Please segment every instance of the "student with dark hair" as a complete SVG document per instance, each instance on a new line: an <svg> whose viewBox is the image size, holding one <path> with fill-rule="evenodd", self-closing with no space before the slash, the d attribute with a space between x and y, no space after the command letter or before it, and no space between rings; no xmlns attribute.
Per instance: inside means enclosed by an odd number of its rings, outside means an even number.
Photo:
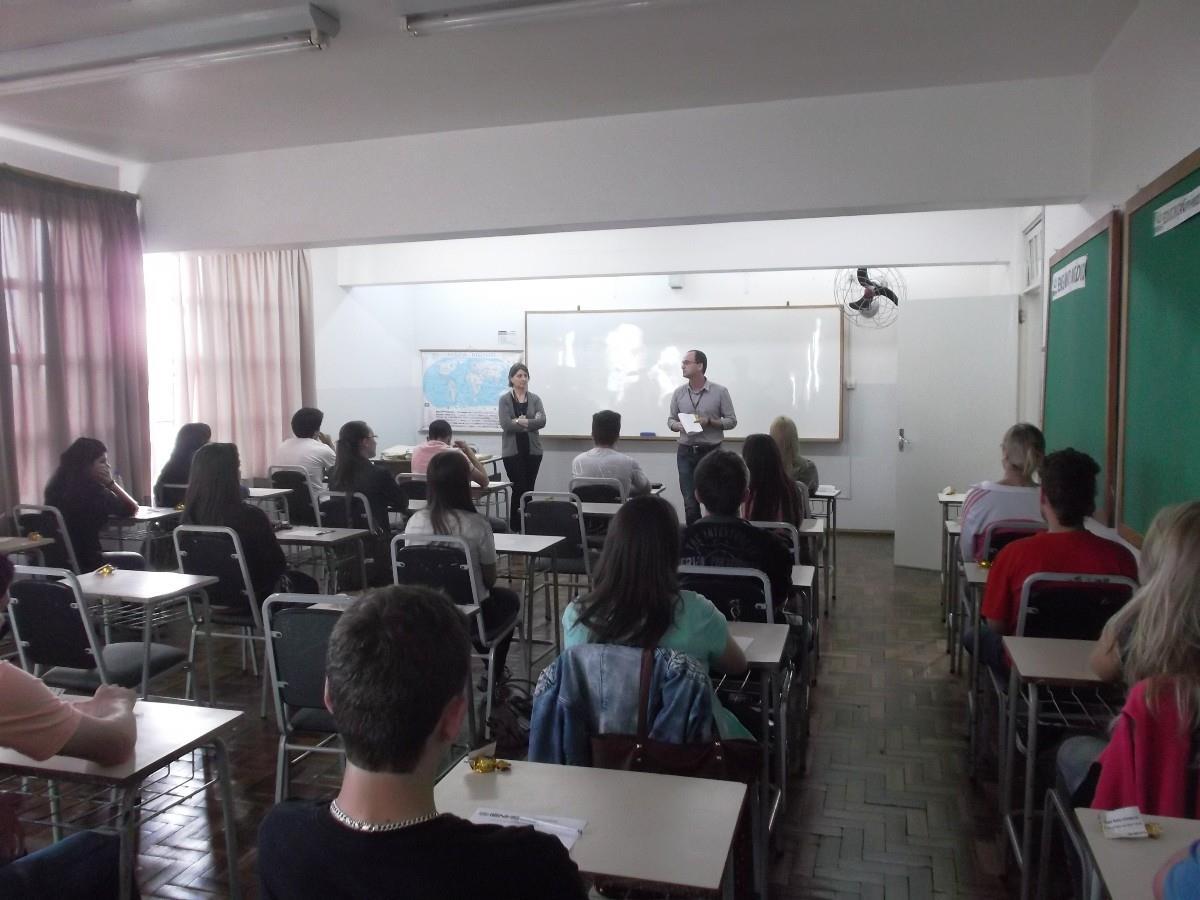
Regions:
<svg viewBox="0 0 1200 900"><path fill-rule="evenodd" d="M154 505L162 507L172 507L182 502L184 498L184 489L163 486L170 485L187 485L190 476L191 462L196 451L211 440L212 433L209 425L205 423L187 423L179 429L171 455L161 471L153 487Z"/></svg>
<svg viewBox="0 0 1200 900"><path fill-rule="evenodd" d="M749 474L747 497L742 506L742 517L752 521L785 522L799 527L803 519L809 516L795 482L788 474L778 447L773 439L767 434L751 434L744 443L742 455Z"/></svg>
<svg viewBox="0 0 1200 900"><path fill-rule="evenodd" d="M982 615L986 622L979 631L980 660L1002 673L1006 672L1001 636L1016 633L1023 584L1030 575L1040 572L1057 572L1137 577L1137 564L1129 550L1119 544L1088 532L1083 522L1094 510L1098 466L1089 455L1070 448L1048 454L1040 467L1041 511L1048 526L1047 531L1014 541L998 552L990 570L982 604ZM973 635L964 634L964 643L970 648Z"/></svg>
<svg viewBox="0 0 1200 900"><path fill-rule="evenodd" d="M498 402L498 420L503 433L501 452L506 474L512 485L510 525L514 532L520 531L520 501L524 494L534 491L543 453L539 432L546 424L546 415L541 398L528 390L530 371L524 363L518 362L511 366L508 375L509 391L501 395Z"/></svg>
<svg viewBox="0 0 1200 900"><path fill-rule="evenodd" d="M60 509L82 573L94 570L104 562L100 541L100 533L110 518L134 515L139 505L115 480L108 462L107 449L100 440L81 436L60 455L60 464L45 486L45 504ZM112 559L131 568L145 568L138 554L123 554Z"/></svg>
<svg viewBox="0 0 1200 900"><path fill-rule="evenodd" d="M236 445L229 443L209 443L197 450L192 462L192 476L189 481L182 518L183 524L228 527L237 533L255 594L260 604L270 594L276 591L281 577L286 570L286 560L267 515L263 510L244 501L240 492L240 460Z"/></svg>
<svg viewBox="0 0 1200 900"><path fill-rule="evenodd" d="M732 451L718 450L703 457L695 471L695 494L705 513L704 517L689 526L684 534L682 556L685 564L758 569L766 574L771 586L773 604L778 611L787 601L791 586L792 556L784 542L774 534L754 526L739 516L739 509L748 497L748 471L742 459Z"/></svg>
<svg viewBox="0 0 1200 900"><path fill-rule="evenodd" d="M624 496L629 497L648 493L651 489L651 484L635 458L614 449L620 435L621 415L608 409L593 414L591 430L594 448L578 455L572 461L572 476L583 477L615 478L622 484Z"/></svg>
<svg viewBox="0 0 1200 900"><path fill-rule="evenodd" d="M439 592L422 588L392 586L367 593L343 613L334 629L327 654L326 705L332 713L346 751L346 767L338 797L329 801L287 801L272 808L259 828L258 867L263 898L326 897L403 897L415 900L543 900L582 900L587 895L577 869L559 840L530 829L472 824L451 814L438 814L433 789L450 747L461 731L467 703L464 693L470 670L467 630L460 612Z"/></svg>
<svg viewBox="0 0 1200 900"><path fill-rule="evenodd" d="M10 748L40 761L59 754L92 761L108 767L126 761L134 752L137 730L133 712L137 694L129 689L102 684L91 699L67 701L58 696L39 679L6 661L0 661L0 747ZM69 900L110 898L118 895L119 841L115 836L82 832L5 865L0 859L0 895L6 898L47 897ZM0 554L0 623L5 618L14 571L11 560ZM9 846L2 821L0 821L0 854Z"/></svg>
<svg viewBox="0 0 1200 900"><path fill-rule="evenodd" d="M569 605L563 614L564 649L583 643L616 644L637 647L661 647L685 653L717 671L735 674L746 670L745 654L731 636L725 617L707 598L694 592L679 589L677 571L679 564L679 520L672 505L659 497L639 497L624 503L614 518L596 569L594 590ZM750 732L713 696L714 712L722 738L751 737Z"/></svg>
<svg viewBox="0 0 1200 900"><path fill-rule="evenodd" d="M425 535L455 535L463 538L471 548L476 584L485 594L481 607L485 629L490 633L498 630L510 621L520 606L520 600L513 591L495 586L497 571L497 557L492 527L486 517L476 511L471 498L470 484L467 479L468 461L461 453L446 451L432 458L427 471L428 505L411 516L405 530L406 537ZM511 634L496 646L495 664L498 677L502 676L511 640Z"/></svg>
<svg viewBox="0 0 1200 900"><path fill-rule="evenodd" d="M319 408L303 407L294 413L291 422L293 437L286 439L275 453L272 465L304 468L308 474L309 481L319 490L324 488L326 470L334 466L336 459L333 443L329 437L320 431L324 414Z"/></svg>
<svg viewBox="0 0 1200 900"><path fill-rule="evenodd" d="M430 423L427 429L427 440L413 449L411 463L413 474L426 474L431 460L437 455L443 452L453 450L463 455L469 462L468 480L482 487L487 487L490 482L490 478L471 447L464 441L454 440L452 427L448 421L439 419Z"/></svg>

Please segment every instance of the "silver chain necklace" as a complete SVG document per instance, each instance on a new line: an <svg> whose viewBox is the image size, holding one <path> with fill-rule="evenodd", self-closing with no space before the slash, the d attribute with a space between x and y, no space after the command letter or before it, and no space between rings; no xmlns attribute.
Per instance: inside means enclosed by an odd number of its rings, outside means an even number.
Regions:
<svg viewBox="0 0 1200 900"><path fill-rule="evenodd" d="M395 831L426 822L438 817L440 813L435 810L419 816L403 820L380 823L363 822L350 816L340 808L334 799L330 805L330 813L340 824L352 830L365 833L379 833Z"/></svg>

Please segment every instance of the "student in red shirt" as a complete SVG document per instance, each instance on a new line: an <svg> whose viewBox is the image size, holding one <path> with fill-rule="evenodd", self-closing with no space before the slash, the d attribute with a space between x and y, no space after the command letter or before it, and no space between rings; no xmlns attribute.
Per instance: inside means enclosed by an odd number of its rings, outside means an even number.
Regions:
<svg viewBox="0 0 1200 900"><path fill-rule="evenodd" d="M1015 541L1000 551L991 568L982 604L982 616L986 622L980 632L980 660L1000 673L1006 674L1001 636L1016 633L1022 588L1028 576L1040 572L1057 572L1137 577L1137 563L1127 548L1084 530L1084 519L1094 512L1098 464L1089 456L1071 447L1050 454L1044 459L1040 473L1042 514L1048 525L1048 531Z"/></svg>

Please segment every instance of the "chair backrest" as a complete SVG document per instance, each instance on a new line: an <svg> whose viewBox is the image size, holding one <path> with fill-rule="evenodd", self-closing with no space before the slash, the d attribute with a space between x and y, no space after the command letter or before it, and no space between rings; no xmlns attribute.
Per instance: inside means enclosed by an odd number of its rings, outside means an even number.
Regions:
<svg viewBox="0 0 1200 900"><path fill-rule="evenodd" d="M267 656L273 683L277 723L281 733L286 731L291 711L301 709L324 709L324 688L327 652L332 631L344 609L355 601L346 595L311 595L282 593L272 595L263 603L262 612ZM336 608L316 609L313 604Z"/></svg>
<svg viewBox="0 0 1200 900"><path fill-rule="evenodd" d="M13 508L13 519L19 535L26 536L32 532L38 533L43 537L53 539L56 543L42 547L42 558L49 568L68 569L72 572L79 573L79 567L75 552L61 512L57 507L19 504Z"/></svg>
<svg viewBox="0 0 1200 900"><path fill-rule="evenodd" d="M1010 519L1012 520L1000 520L990 523L984 528L980 540L980 550L979 559L992 562L1001 549L1015 541L1045 531L1047 527L1045 521L1037 520Z"/></svg>
<svg viewBox="0 0 1200 900"><path fill-rule="evenodd" d="M590 564L582 504L578 496L571 493L529 492L521 498L521 526L523 534L555 536L564 537L562 541L548 549L542 556L563 560L583 560L585 571L590 579Z"/></svg>
<svg viewBox="0 0 1200 900"><path fill-rule="evenodd" d="M1106 622L1127 603L1137 589L1137 583L1132 579L1120 576L1041 572L1029 576L1023 584L1016 635L1020 636L1085 640L1098 640Z"/></svg>
<svg viewBox="0 0 1200 900"><path fill-rule="evenodd" d="M162 483L155 486L154 499L157 506L164 507L177 507L185 502L188 485L184 483Z"/></svg>
<svg viewBox="0 0 1200 900"><path fill-rule="evenodd" d="M314 526L319 527L321 523L319 508L316 497L316 492L309 479L307 470L298 466L272 466L267 469L272 488L285 489L290 491L286 498L288 522L293 525Z"/></svg>
<svg viewBox="0 0 1200 900"><path fill-rule="evenodd" d="M427 479L426 474L410 473L401 473L396 476L396 482L410 500L428 500Z"/></svg>
<svg viewBox="0 0 1200 900"><path fill-rule="evenodd" d="M569 481L569 492L577 497L583 502L624 502L627 498L622 482L618 478L609 477L575 476Z"/></svg>
<svg viewBox="0 0 1200 900"><path fill-rule="evenodd" d="M751 521L750 525L775 534L785 540L792 555L794 564L801 564L801 540L799 530L795 525L785 522Z"/></svg>
<svg viewBox="0 0 1200 900"><path fill-rule="evenodd" d="M470 546L464 538L456 535L396 535L391 542L393 582L398 585L420 585L442 590L458 605L478 605L487 594L486 589L477 580Z"/></svg>
<svg viewBox="0 0 1200 900"><path fill-rule="evenodd" d="M318 491L317 496L320 521L327 527L365 529L374 533L375 524L370 505L365 494L358 492L351 494L340 491Z"/></svg>
<svg viewBox="0 0 1200 900"><path fill-rule="evenodd" d="M211 605L243 610L248 602L256 623L260 621L259 604L255 595L244 553L237 535L230 527L182 525L174 529L173 538L180 571L187 574L210 576L220 579L217 584L209 586L206 591Z"/></svg>
<svg viewBox="0 0 1200 900"><path fill-rule="evenodd" d="M10 588L11 601L9 614L21 664L26 671L33 672L35 667L63 667L98 671L102 681L107 682L98 640L76 577L72 572L59 568L17 566L15 579Z"/></svg>
<svg viewBox="0 0 1200 900"><path fill-rule="evenodd" d="M694 591L704 596L716 606L729 621L765 622L774 625L774 606L772 600L770 584L766 574L759 570L744 568L681 565L678 569L680 588Z"/></svg>

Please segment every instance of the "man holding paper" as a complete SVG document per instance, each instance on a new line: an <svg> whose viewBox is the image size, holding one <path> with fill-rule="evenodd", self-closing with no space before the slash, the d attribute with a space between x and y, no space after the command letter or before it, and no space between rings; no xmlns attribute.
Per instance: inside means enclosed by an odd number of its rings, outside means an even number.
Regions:
<svg viewBox="0 0 1200 900"><path fill-rule="evenodd" d="M707 356L699 350L689 350L682 359L681 367L686 383L675 390L672 396L667 427L679 434L677 453L680 486L685 508L686 524L690 525L700 517L700 505L694 494L693 478L695 469L701 458L719 447L723 439L723 432L736 426L737 420L728 390L723 386L710 381L706 378Z"/></svg>

